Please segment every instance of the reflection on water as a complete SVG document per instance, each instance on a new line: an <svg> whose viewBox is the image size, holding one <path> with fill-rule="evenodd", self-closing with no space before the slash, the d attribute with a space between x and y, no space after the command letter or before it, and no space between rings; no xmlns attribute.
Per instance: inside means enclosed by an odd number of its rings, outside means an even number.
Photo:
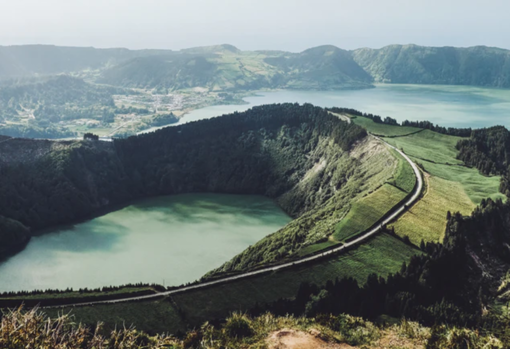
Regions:
<svg viewBox="0 0 510 349"><path fill-rule="evenodd" d="M148 199L84 223L57 229L52 232L32 239L25 250L0 264L0 291L57 288L91 288L140 282L174 285L196 280L208 271L218 266L260 239L284 226L290 219L272 200L259 196L248 196L205 194L192 194Z"/></svg>

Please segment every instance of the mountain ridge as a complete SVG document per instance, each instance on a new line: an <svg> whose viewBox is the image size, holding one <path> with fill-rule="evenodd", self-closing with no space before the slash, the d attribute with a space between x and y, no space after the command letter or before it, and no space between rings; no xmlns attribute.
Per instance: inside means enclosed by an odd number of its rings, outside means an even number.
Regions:
<svg viewBox="0 0 510 349"><path fill-rule="evenodd" d="M252 90L265 88L316 89L351 89L372 87L371 82L466 85L505 88L510 87L510 50L488 46L456 47L450 46L436 47L394 44L377 49L363 48L347 51L332 45L316 46L298 53L273 50L243 51L229 44L216 45L183 49L179 51L150 49L142 50L131 50L123 48L99 49L91 47L64 47L49 45L0 46L0 79L68 73L80 74L103 83L127 87L182 89L197 87L204 87L214 90L233 90L237 89ZM193 60L200 60L207 69L195 70Z"/></svg>

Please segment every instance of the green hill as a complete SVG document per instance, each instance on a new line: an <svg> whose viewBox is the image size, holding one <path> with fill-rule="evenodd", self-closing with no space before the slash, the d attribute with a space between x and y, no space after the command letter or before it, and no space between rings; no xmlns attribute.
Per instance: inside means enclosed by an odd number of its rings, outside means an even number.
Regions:
<svg viewBox="0 0 510 349"><path fill-rule="evenodd" d="M466 85L506 88L510 86L510 51L502 49L482 46L465 48L447 47L425 47L414 45L393 45L378 49L371 49L365 48L352 51L353 59L374 78L376 82L423 84Z"/></svg>

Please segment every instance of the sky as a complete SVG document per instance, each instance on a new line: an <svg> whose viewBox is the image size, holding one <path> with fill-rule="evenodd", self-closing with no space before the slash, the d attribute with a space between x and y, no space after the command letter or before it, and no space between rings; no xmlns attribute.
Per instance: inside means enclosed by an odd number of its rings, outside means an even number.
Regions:
<svg viewBox="0 0 510 349"><path fill-rule="evenodd" d="M378 48L391 44L414 44L430 46L468 46L483 45L510 48L509 0L43 0L0 0L0 45L39 44L49 44L69 46L124 47L134 49L154 48L178 50L184 48L229 43L243 50L274 49L296 52L318 45L331 44L346 49L365 47Z"/></svg>

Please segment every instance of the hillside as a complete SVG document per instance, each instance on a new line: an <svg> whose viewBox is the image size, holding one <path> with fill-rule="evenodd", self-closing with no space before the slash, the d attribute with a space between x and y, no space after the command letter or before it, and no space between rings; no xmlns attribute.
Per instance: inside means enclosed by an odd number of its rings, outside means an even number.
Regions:
<svg viewBox="0 0 510 349"><path fill-rule="evenodd" d="M467 85L506 88L510 87L510 52L507 50L481 46L465 48L447 47L425 47L414 45L392 45L377 49L371 49L365 48L352 51L352 57L362 68L374 78L376 82L414 84Z"/></svg>
<svg viewBox="0 0 510 349"><path fill-rule="evenodd" d="M137 58L106 70L98 81L109 84L133 87L179 89L197 87L205 87L215 90L249 90L265 88L321 89L369 88L372 78L355 63L348 52L332 46L323 46L307 50L301 53L259 52L243 52L233 47L224 45L184 50L177 54Z"/></svg>
<svg viewBox="0 0 510 349"><path fill-rule="evenodd" d="M352 176L356 177L356 161L346 154L357 141L364 138L366 134L362 128L341 121L324 110L310 105L284 104L256 107L246 112L164 129L156 132L113 142L77 141L59 142L19 139L7 139L0 144L0 169L3 179L0 185L0 212L7 218L17 221L33 230L70 222L88 217L115 204L122 204L131 199L149 196L196 192L215 192L239 194L259 194L278 199L290 194L292 200L281 199L280 205L295 217L317 207L333 196L334 188L339 191ZM306 174L323 159L331 162L331 174L326 177L321 170ZM295 249L306 241L306 230L302 228L293 231L299 234L305 233L295 244ZM358 192L351 189L344 194L352 199ZM322 185L325 189L319 195L311 190ZM310 185L296 186L305 176ZM319 235L309 239L319 240L323 235Z"/></svg>
<svg viewBox="0 0 510 349"><path fill-rule="evenodd" d="M122 48L104 49L98 49L90 47L63 47L48 45L25 45L21 46L0 46L0 79L45 75L51 75L74 72L91 69L98 69L140 56L158 54L166 51L162 50L146 50L134 51Z"/></svg>
<svg viewBox="0 0 510 349"><path fill-rule="evenodd" d="M283 71L284 77L281 79L286 82L280 87L295 89L320 89L364 88L373 80L371 76L364 71L352 58L349 52L338 48L334 46L321 46L309 49L297 54L287 54L276 56L269 56L263 60L267 63L275 66Z"/></svg>

